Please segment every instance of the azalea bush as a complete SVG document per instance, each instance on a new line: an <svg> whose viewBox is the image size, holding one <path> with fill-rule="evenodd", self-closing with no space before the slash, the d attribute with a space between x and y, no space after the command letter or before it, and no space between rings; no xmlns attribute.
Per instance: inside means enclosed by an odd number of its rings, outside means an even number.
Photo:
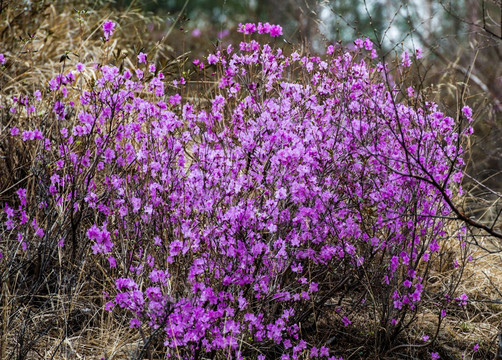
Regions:
<svg viewBox="0 0 502 360"><path fill-rule="evenodd" d="M154 345L168 357L188 359L219 358L297 359L306 358L338 359L343 336L362 329L377 352L391 351L402 333L412 327L421 308L433 309L439 327L449 307L465 306L467 298L455 290L467 257L455 259L456 272L439 293L431 290L430 274L441 259L443 243L451 240L464 247L462 233L451 218L455 197L461 194L462 140L470 134L471 111L466 106L456 121L403 82L419 53L412 55L405 53L394 69L376 60L377 54L370 39L356 40L353 52L329 45L325 56L309 56L277 46L275 39L283 32L279 26L259 23L240 26L244 40L193 62L191 75L167 79L145 53L138 54L135 68L120 68L107 64L80 64L66 69L30 96L14 97L5 111L10 121L2 142L27 154L25 166L30 173L20 175L8 190L11 195L2 210L0 271L3 278L22 276L29 285L55 261L73 265L90 258L102 270L107 310L130 314L130 326L144 334L143 351ZM105 45L113 37L114 23L104 23Z"/></svg>

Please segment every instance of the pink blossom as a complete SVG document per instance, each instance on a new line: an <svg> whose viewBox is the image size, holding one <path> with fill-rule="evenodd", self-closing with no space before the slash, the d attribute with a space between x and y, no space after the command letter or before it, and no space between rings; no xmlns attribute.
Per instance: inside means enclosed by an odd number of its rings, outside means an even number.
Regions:
<svg viewBox="0 0 502 360"><path fill-rule="evenodd" d="M135 318L130 320L130 328L137 328L141 326L141 322L137 319Z"/></svg>
<svg viewBox="0 0 502 360"><path fill-rule="evenodd" d="M342 319L342 321L345 327L349 326L350 324L351 326L351 322L345 315Z"/></svg>
<svg viewBox="0 0 502 360"><path fill-rule="evenodd" d="M114 257L113 256L109 256L108 259L110 268L115 268L116 266L116 261Z"/></svg>
<svg viewBox="0 0 502 360"><path fill-rule="evenodd" d="M212 65L213 64L217 63L218 59L218 57L213 54L209 54L211 55L208 55L207 60L208 64Z"/></svg>
<svg viewBox="0 0 502 360"><path fill-rule="evenodd" d="M146 65L147 61L147 54L146 54L142 52L140 52L137 57L138 58L138 62L141 63L145 63Z"/></svg>
<svg viewBox="0 0 502 360"><path fill-rule="evenodd" d="M368 38L367 37L364 41L364 46L365 50L370 51L373 49L373 42Z"/></svg>
<svg viewBox="0 0 502 360"><path fill-rule="evenodd" d="M422 58L422 48L420 47L416 47L415 51L415 55L416 59L418 59Z"/></svg>
<svg viewBox="0 0 502 360"><path fill-rule="evenodd" d="M411 66L411 62L408 51L406 50L404 50L402 54L402 66L406 68L407 68Z"/></svg>
<svg viewBox="0 0 502 360"><path fill-rule="evenodd" d="M110 21L105 21L102 27L103 29L105 41L108 41L111 37L112 36L114 31L115 31L115 25L116 25L113 21L109 20Z"/></svg>
<svg viewBox="0 0 502 360"><path fill-rule="evenodd" d="M172 105L179 105L181 102L181 98L180 94L177 93L169 98L169 103Z"/></svg>
<svg viewBox="0 0 502 360"><path fill-rule="evenodd" d="M472 110L469 106L465 106L462 108L462 112L465 117L470 118L472 117Z"/></svg>
<svg viewBox="0 0 502 360"><path fill-rule="evenodd" d="M283 34L282 29L283 28L279 25L272 25L270 29L270 36L273 37L277 37L282 35Z"/></svg>

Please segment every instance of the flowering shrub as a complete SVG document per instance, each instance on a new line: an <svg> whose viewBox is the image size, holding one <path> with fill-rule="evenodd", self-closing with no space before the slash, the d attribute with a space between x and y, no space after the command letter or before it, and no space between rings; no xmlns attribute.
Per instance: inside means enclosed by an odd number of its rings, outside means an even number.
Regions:
<svg viewBox="0 0 502 360"><path fill-rule="evenodd" d="M16 201L3 205L2 264L15 264L19 255L66 247L72 262L82 256L105 260L116 289L106 306L109 311L126 310L131 314L130 326L161 333L167 355L181 358L246 357L294 359L312 357L335 359L335 354L323 343L313 343L310 338L322 316L336 329L355 327L363 311L376 326L375 343L384 350L411 324L426 298L436 301L439 320L455 293L435 295L428 292L428 273L447 235L446 226L461 175L461 137L470 131L439 111L435 104L424 101L422 106L405 105L397 85L389 90L386 64L372 64L375 53L370 40L356 42L357 52L340 52L330 45L326 58L308 57L295 52L286 56L281 49L251 39L254 32L277 36L283 31L278 26L246 24L240 28L246 39L236 50L229 46L193 64L214 73L218 84L206 99L202 92L191 102L184 97L189 88L183 78L170 82L140 53L136 69L121 70L111 65L94 66L95 82L84 82L85 76L93 68L79 63L76 70L59 74L50 83L46 97L54 99L49 112L36 111L40 93L13 101L12 114L45 118L35 130L12 127L9 135L36 153L31 170L35 180L29 189L21 184L15 187ZM113 35L113 22L102 25L107 40ZM403 55L403 66L412 66L409 54ZM471 121L470 109L463 109L463 119ZM420 103L409 88L410 103Z"/></svg>

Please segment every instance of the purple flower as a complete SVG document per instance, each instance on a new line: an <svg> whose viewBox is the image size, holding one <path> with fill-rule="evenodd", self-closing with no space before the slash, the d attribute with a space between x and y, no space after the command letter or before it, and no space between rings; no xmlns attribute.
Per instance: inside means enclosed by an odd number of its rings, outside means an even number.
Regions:
<svg viewBox="0 0 502 360"><path fill-rule="evenodd" d="M130 320L130 328L137 328L141 326L141 322L138 319L134 318Z"/></svg>
<svg viewBox="0 0 502 360"><path fill-rule="evenodd" d="M283 34L282 29L283 28L279 25L272 25L270 29L270 36L273 37L277 37Z"/></svg>
<svg viewBox="0 0 502 360"><path fill-rule="evenodd" d="M35 233L38 237L42 238L44 235L45 234L43 229L41 228L37 228L35 232Z"/></svg>
<svg viewBox="0 0 502 360"><path fill-rule="evenodd" d="M422 56L422 48L420 47L416 47L415 51L415 55L416 59L420 59Z"/></svg>
<svg viewBox="0 0 502 360"><path fill-rule="evenodd" d="M364 46L365 50L370 51L373 49L373 42L368 38L367 37L364 41Z"/></svg>
<svg viewBox="0 0 502 360"><path fill-rule="evenodd" d="M329 349L327 347L323 346L322 346L320 350L320 356L328 357L329 355Z"/></svg>
<svg viewBox="0 0 502 360"><path fill-rule="evenodd" d="M207 58L208 65L209 64L211 65L217 63L218 59L218 57L213 54L210 54Z"/></svg>
<svg viewBox="0 0 502 360"><path fill-rule="evenodd" d="M110 301L106 303L105 308L106 311L112 311L114 306L116 305L111 301Z"/></svg>
<svg viewBox="0 0 502 360"><path fill-rule="evenodd" d="M19 188L16 192L20 200L22 206L26 205L27 203L26 197L27 193L27 190L24 188Z"/></svg>
<svg viewBox="0 0 502 360"><path fill-rule="evenodd" d="M180 94L177 93L169 98L169 103L172 105L178 105L180 104L182 99L180 95Z"/></svg>
<svg viewBox="0 0 502 360"><path fill-rule="evenodd" d="M421 300L421 292L417 291L416 291L412 293L412 297L411 298L413 302L417 302Z"/></svg>
<svg viewBox="0 0 502 360"><path fill-rule="evenodd" d="M109 20L109 21L104 22L103 26L102 26L104 34L105 40L108 41L113 34L113 33L115 30L115 24L113 21Z"/></svg>
<svg viewBox="0 0 502 360"><path fill-rule="evenodd" d="M256 32L256 24L251 23L247 23L245 24L239 24L238 28L238 32L244 33L246 35L252 34L252 33Z"/></svg>
<svg viewBox="0 0 502 360"><path fill-rule="evenodd" d="M391 259L390 270L391 272L395 272L397 270L399 263L399 258L397 256L393 256Z"/></svg>
<svg viewBox="0 0 502 360"><path fill-rule="evenodd" d="M462 306L466 306L467 304L468 296L464 293L459 296L461 297L456 298L457 302Z"/></svg>
<svg viewBox="0 0 502 360"><path fill-rule="evenodd" d="M342 319L342 321L345 327L349 326L350 324L351 326L351 322L345 315Z"/></svg>
<svg viewBox="0 0 502 360"><path fill-rule="evenodd" d="M5 64L6 60L6 59L3 53L0 53L0 64L3 65Z"/></svg>
<svg viewBox="0 0 502 360"><path fill-rule="evenodd" d="M110 268L115 268L116 266L116 261L114 257L113 256L109 256L108 259Z"/></svg>
<svg viewBox="0 0 502 360"><path fill-rule="evenodd" d="M462 109L462 113L463 113L465 117L470 118L472 117L472 109L468 106L464 106Z"/></svg>
<svg viewBox="0 0 502 360"><path fill-rule="evenodd" d="M313 357L317 357L319 356L319 352L317 347L312 347L310 351L310 356Z"/></svg>
<svg viewBox="0 0 502 360"><path fill-rule="evenodd" d="M433 252L438 252L440 248L440 247L436 240L434 240L429 246L430 251Z"/></svg>
<svg viewBox="0 0 502 360"><path fill-rule="evenodd" d="M436 360L440 358L439 354L435 352L432 352L431 355L431 360Z"/></svg>
<svg viewBox="0 0 502 360"><path fill-rule="evenodd" d="M406 50L404 50L402 54L402 66L407 68L411 66L411 62L408 51Z"/></svg>
<svg viewBox="0 0 502 360"><path fill-rule="evenodd" d="M141 63L145 63L146 65L147 61L147 54L146 54L142 52L140 52L137 57L138 58L138 62Z"/></svg>

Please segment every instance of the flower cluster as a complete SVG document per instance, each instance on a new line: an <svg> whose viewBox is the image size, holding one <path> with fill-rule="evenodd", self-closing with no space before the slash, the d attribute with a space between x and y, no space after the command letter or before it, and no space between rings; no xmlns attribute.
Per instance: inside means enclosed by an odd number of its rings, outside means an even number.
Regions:
<svg viewBox="0 0 502 360"><path fill-rule="evenodd" d="M113 34L115 30L115 24L113 21L109 20L110 21L105 21L103 25L103 30L105 41L107 41L110 39Z"/></svg>
<svg viewBox="0 0 502 360"><path fill-rule="evenodd" d="M258 24L250 23L243 24L239 24L237 31L246 35L252 34L256 32L259 34L268 34L272 37L277 37L283 34L281 25L272 25L268 23L262 24L260 21Z"/></svg>
<svg viewBox="0 0 502 360"><path fill-rule="evenodd" d="M17 205L4 205L5 227L29 250L30 234L49 239L58 226L77 247L79 232L64 224L65 219L84 218L91 221L82 232L81 242L90 242L95 257L103 256L120 276L115 279L116 294L106 309L127 309L131 315L131 327L146 327L163 333L167 354L184 358L210 357L218 352L231 352L238 360L257 350L260 359L281 355L283 359L297 359L309 353L312 358L336 359L327 346L309 343L308 332L302 331L331 301L339 304L332 321L334 327L350 327L357 321L354 314L365 309L379 309L390 304L377 321L386 334L399 333L406 314L419 308L427 289L427 264L439 253L450 209L448 202L461 178L462 152L458 139L467 131L459 132L453 119L443 114L433 102L415 108L398 101L397 93L386 89L383 64L373 66L363 51L374 57L371 40L357 41L358 53L338 53L330 46L327 58L285 53L254 40L241 43L238 52L231 47L208 56L208 64L219 67L218 85L207 102L191 102L178 92L166 93L164 75L151 67L148 77L140 68L123 70L107 65L96 68L99 75L93 88L85 88L75 104L67 94L76 77L71 71L50 81L55 127L61 136L51 137L46 128L22 131L23 142L39 142L44 150L37 159L41 174L37 190L19 188ZM280 26L259 23L242 25L239 30L245 34L266 33L273 37L282 34ZM35 218L30 205L60 214L58 222L49 216ZM102 25L107 41L114 30L113 21ZM147 65L145 53L138 54L138 66ZM461 111L470 119L470 108ZM76 71L86 72L81 63Z"/></svg>

